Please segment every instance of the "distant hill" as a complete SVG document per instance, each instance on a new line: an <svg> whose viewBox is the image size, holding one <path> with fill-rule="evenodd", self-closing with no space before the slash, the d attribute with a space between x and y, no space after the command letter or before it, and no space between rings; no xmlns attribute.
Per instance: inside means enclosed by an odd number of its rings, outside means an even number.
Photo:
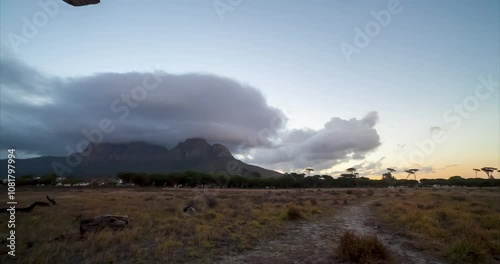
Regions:
<svg viewBox="0 0 500 264"><path fill-rule="evenodd" d="M208 173L217 173L224 172L230 174L238 174L244 176L254 176L258 174L262 177L271 177L282 176L278 172L247 164L234 158L228 149L220 144L209 145L206 140L199 138L193 138L180 143L171 150L161 146L140 142L136 142L125 144L102 143L98 145L89 146L83 153L90 152L87 156L72 153L83 158L79 166L74 167L72 172L64 174L63 176L71 175L85 178L114 176L119 172L142 172L146 173L161 172L171 172L191 170ZM52 166L54 162L65 165L67 157L42 156L42 157L16 160L16 175L21 176L29 174L36 176L40 176L55 172ZM0 160L0 166L7 168L7 159Z"/></svg>

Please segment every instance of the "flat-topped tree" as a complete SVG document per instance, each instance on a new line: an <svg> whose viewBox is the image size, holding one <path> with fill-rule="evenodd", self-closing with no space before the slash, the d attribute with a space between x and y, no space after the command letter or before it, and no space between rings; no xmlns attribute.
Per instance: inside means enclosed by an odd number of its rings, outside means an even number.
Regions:
<svg viewBox="0 0 500 264"><path fill-rule="evenodd" d="M360 174L356 173L356 169L352 167L345 170L347 171L347 172L353 175L354 180L355 178L356 184L359 187L357 176Z"/></svg>
<svg viewBox="0 0 500 264"><path fill-rule="evenodd" d="M473 169L475 172L475 176L477 179L477 173L481 171L480 169L475 168Z"/></svg>
<svg viewBox="0 0 500 264"><path fill-rule="evenodd" d="M409 169L404 171L408 173L407 179L406 177L407 180L412 174L414 178L415 181L416 179L416 172L420 170L417 169Z"/></svg>
<svg viewBox="0 0 500 264"><path fill-rule="evenodd" d="M485 172L487 175L489 179L494 179L493 175L492 175L497 169L498 168L490 167L484 167L480 169Z"/></svg>
<svg viewBox="0 0 500 264"><path fill-rule="evenodd" d="M308 176L310 176L310 173L315 170L309 167L305 168L304 170L308 172Z"/></svg>

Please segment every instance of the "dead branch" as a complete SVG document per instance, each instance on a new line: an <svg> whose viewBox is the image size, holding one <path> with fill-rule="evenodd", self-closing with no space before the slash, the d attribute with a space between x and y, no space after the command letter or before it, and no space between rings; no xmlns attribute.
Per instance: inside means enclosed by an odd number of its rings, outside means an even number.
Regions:
<svg viewBox="0 0 500 264"><path fill-rule="evenodd" d="M50 204L46 202L42 202L36 201L29 206L27 207L22 207L20 208L16 207L15 210L17 212L31 212L33 208L37 206L41 206L45 207L50 206ZM49 202L53 205L56 205L56 201L52 199L47 195L46 197ZM9 208L0 208L0 213L5 212L7 212L7 209L11 209Z"/></svg>
<svg viewBox="0 0 500 264"><path fill-rule="evenodd" d="M47 195L46 197L48 201L52 203L54 205L56 205L56 201L52 199Z"/></svg>
<svg viewBox="0 0 500 264"><path fill-rule="evenodd" d="M50 206L50 204L46 202L34 202L34 203L27 207L21 208L15 208L15 211L18 212L29 212L36 206L42 206L47 207L45 206ZM0 208L0 213L5 212L7 212L8 209L11 209L9 208Z"/></svg>

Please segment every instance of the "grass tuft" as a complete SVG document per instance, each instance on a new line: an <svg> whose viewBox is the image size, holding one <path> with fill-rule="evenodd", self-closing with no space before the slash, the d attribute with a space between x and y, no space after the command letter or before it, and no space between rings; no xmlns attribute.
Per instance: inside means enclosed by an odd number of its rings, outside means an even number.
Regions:
<svg viewBox="0 0 500 264"><path fill-rule="evenodd" d="M290 205L292 206L288 206L288 207L286 215L286 219L289 220L297 220L304 219L304 216L300 208L296 206Z"/></svg>
<svg viewBox="0 0 500 264"><path fill-rule="evenodd" d="M340 239L340 244L338 248L336 253L340 258L349 262L353 262L362 264L385 263L393 263L393 258L391 254L384 244L381 243L376 236L370 235L358 235L351 231L346 231Z"/></svg>
<svg viewBox="0 0 500 264"><path fill-rule="evenodd" d="M447 254L447 258L453 263L488 263L490 259L488 252L485 252L485 249L473 241L465 239L461 239L452 243L449 248Z"/></svg>

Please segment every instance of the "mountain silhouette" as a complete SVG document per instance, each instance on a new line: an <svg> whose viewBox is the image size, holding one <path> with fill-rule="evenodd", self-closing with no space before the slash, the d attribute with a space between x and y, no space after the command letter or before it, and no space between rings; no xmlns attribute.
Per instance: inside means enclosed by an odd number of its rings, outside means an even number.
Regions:
<svg viewBox="0 0 500 264"><path fill-rule="evenodd" d="M123 144L104 143L90 145L83 151L79 153L74 153L67 157L44 156L35 158L23 159L16 159L16 176L20 177L24 175L42 176L50 173L63 172L62 176L75 176L84 178L101 177L113 177L120 172L137 172L150 173L159 172L166 173L190 170L207 173L223 173L233 175L271 177L281 176L281 174L275 171L248 164L234 158L230 151L222 144L210 144L203 138L192 138L178 144L170 150L164 147L143 142L134 142ZM7 168L7 159L2 159L0 165ZM78 164L76 167L71 164Z"/></svg>

